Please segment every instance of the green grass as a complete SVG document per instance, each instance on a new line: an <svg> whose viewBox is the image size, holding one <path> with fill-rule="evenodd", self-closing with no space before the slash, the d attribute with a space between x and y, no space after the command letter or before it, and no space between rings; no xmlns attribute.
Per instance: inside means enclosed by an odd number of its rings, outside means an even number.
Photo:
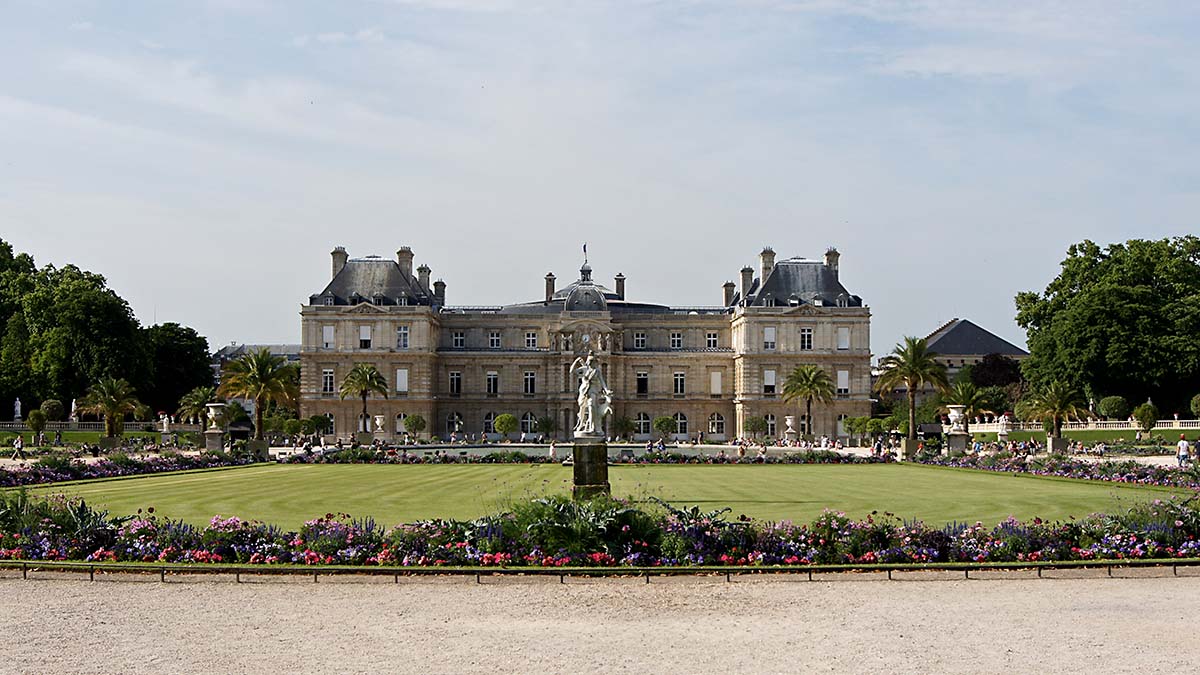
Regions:
<svg viewBox="0 0 1200 675"><path fill-rule="evenodd" d="M62 431L61 434L63 442L76 444L85 443L96 444L104 433L99 431ZM157 432L131 431L126 431L123 437L127 439L136 438L145 438L157 443L161 441L161 434ZM6 431L0 433L0 444L10 448L17 432ZM53 441L56 432L48 429L45 433L47 441ZM32 432L26 431L21 434L26 442L33 436Z"/></svg>
<svg viewBox="0 0 1200 675"><path fill-rule="evenodd" d="M860 518L875 510L936 523L979 520L991 525L1007 517L1058 519L1126 508L1133 503L1186 491L902 464L897 465L671 466L616 466L609 471L615 495L642 500L654 495L679 505L697 504L707 509L724 507L755 518L807 522L829 506ZM161 515L203 525L214 515L250 517L290 528L328 512L374 517L384 525L434 517L471 518L498 510L515 501L549 493L565 493L570 489L571 469L555 465L259 465L238 469L91 481L38 488L34 492L75 494L118 515L152 507Z"/></svg>

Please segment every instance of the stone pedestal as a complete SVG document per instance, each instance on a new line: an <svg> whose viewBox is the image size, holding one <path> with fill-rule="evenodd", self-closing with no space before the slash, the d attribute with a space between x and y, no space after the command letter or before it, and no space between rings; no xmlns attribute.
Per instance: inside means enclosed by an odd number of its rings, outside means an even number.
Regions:
<svg viewBox="0 0 1200 675"><path fill-rule="evenodd" d="M946 442L945 447L948 455L952 455L958 453L965 453L970 442L971 436L966 433L950 433L946 435Z"/></svg>
<svg viewBox="0 0 1200 675"><path fill-rule="evenodd" d="M1071 442L1070 439L1062 438L1055 438L1047 437L1047 447L1049 452L1062 454L1067 452Z"/></svg>
<svg viewBox="0 0 1200 675"><path fill-rule="evenodd" d="M603 438L575 438L573 448L573 498L578 499L589 499L598 495L607 495L612 492L608 478L608 448Z"/></svg>
<svg viewBox="0 0 1200 675"><path fill-rule="evenodd" d="M364 446L368 446L373 443L375 436L372 432L356 432L355 438L359 445Z"/></svg>
<svg viewBox="0 0 1200 675"><path fill-rule="evenodd" d="M205 443L205 450L218 452L223 451L224 447L223 439L224 435L223 431L219 429L210 429L204 431Z"/></svg>
<svg viewBox="0 0 1200 675"><path fill-rule="evenodd" d="M247 441L246 447L248 453L252 455L256 461L262 462L269 461L269 443L265 440L256 440L252 439Z"/></svg>
<svg viewBox="0 0 1200 675"><path fill-rule="evenodd" d="M918 448L919 440L905 438L900 441L900 445L898 451L898 460L910 460L916 456Z"/></svg>

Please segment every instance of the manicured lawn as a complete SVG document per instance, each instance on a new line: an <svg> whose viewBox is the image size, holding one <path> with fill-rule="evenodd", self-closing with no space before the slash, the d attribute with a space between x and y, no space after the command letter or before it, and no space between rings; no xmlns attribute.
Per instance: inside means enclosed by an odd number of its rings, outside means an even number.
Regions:
<svg viewBox="0 0 1200 675"><path fill-rule="evenodd" d="M901 464L897 465L655 466L617 466L609 470L615 495L640 499L656 496L678 505L698 504L706 509L729 506L733 513L766 519L807 522L828 506L862 517L874 510L937 523L980 520L990 525L1007 517L1057 519L1125 508L1134 502L1170 496L1171 490ZM435 517L472 518L504 508L508 503L548 493L568 492L572 470L554 465L259 465L246 468L90 482L40 488L36 492L74 494L117 515L152 507L161 515L203 525L214 515L235 515L291 527L328 512L372 516L385 525Z"/></svg>

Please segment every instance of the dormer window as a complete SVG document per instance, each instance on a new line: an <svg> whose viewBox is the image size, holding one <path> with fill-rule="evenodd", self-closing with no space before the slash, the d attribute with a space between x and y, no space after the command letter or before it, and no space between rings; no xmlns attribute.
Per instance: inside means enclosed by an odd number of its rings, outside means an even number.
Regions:
<svg viewBox="0 0 1200 675"><path fill-rule="evenodd" d="M325 296L322 300L322 304L325 306L334 306L334 297L330 296Z"/></svg>
<svg viewBox="0 0 1200 675"><path fill-rule="evenodd" d="M837 307L847 307L848 305L846 296L839 296L837 299Z"/></svg>
<svg viewBox="0 0 1200 675"><path fill-rule="evenodd" d="M378 305L383 305L385 302L385 296L381 294L377 294L373 296L373 304Z"/></svg>

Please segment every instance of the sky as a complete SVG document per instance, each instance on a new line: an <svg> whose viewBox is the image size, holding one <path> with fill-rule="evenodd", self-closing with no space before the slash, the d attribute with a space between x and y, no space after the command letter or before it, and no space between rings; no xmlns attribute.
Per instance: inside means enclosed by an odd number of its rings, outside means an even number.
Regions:
<svg viewBox="0 0 1200 675"><path fill-rule="evenodd" d="M332 246L389 257L405 244L445 282L451 305L489 305L540 299L547 270L564 284L577 277L584 241L598 281L623 272L630 300L689 306L720 304L721 286L769 244L782 257L819 258L830 245L841 250L841 281L872 308L872 351L883 354L905 335L925 335L953 317L967 318L1022 346L1025 334L1014 322L1014 294L1046 287L1070 243L1195 234L1200 191L1200 5L1192 2L701 0L604 2L552 0L211 0L186 3L6 0L0 36L0 236L44 264L72 264L103 274L144 324L173 321L196 327L211 343L299 343L299 306L328 283Z"/></svg>

